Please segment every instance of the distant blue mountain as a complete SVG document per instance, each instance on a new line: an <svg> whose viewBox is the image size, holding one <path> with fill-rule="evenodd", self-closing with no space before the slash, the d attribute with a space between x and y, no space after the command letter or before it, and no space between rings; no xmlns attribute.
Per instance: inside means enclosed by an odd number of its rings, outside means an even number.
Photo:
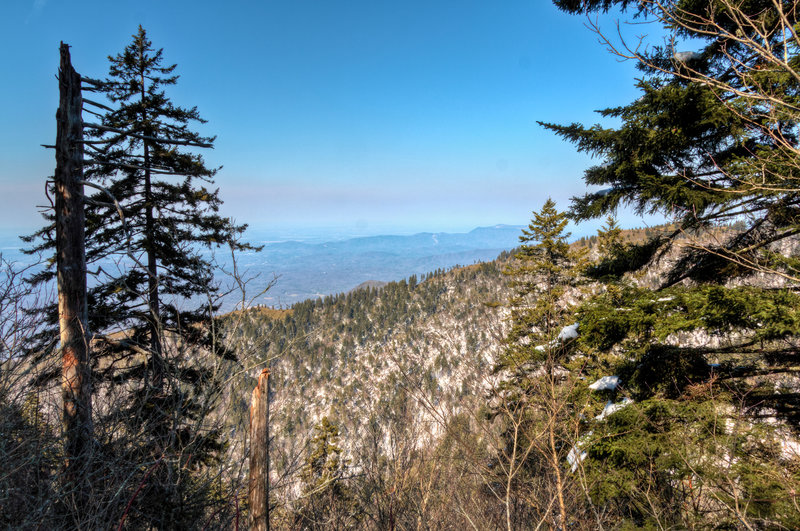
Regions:
<svg viewBox="0 0 800 531"><path fill-rule="evenodd" d="M275 287L254 302L271 306L287 306L303 300L349 291L367 281L389 282L459 265L468 265L480 261L493 260L501 252L518 246L522 226L497 225L490 227L480 227L466 233L425 232L411 235L389 235L358 237L318 243L299 241L266 241L262 251L243 253L238 257L238 268L259 277L248 285L248 291L252 294L258 293L275 275L279 277ZM22 245L17 236L0 237L0 252L5 260L15 261L19 265L35 263L37 258L23 255L19 249ZM224 263L228 259L225 253L218 253L218 258ZM227 283L222 275L220 281Z"/></svg>
<svg viewBox="0 0 800 531"><path fill-rule="evenodd" d="M261 274L260 282L253 282L253 291L257 291L257 284L262 285L275 274L279 276L277 284L265 295L256 302L270 306L287 306L302 300L348 291L367 281L392 281L458 265L467 265L480 261L493 260L502 251L511 249L519 245L520 226L497 225L477 228L467 233L421 233L410 235L388 235L360 237L322 243L309 243L294 241L265 244L261 253L250 253L242 257L239 264L253 274Z"/></svg>

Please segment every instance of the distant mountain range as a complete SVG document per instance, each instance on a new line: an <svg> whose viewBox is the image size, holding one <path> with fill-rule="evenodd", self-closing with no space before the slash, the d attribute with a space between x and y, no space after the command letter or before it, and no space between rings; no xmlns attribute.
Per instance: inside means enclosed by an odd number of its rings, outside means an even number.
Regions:
<svg viewBox="0 0 800 531"><path fill-rule="evenodd" d="M492 260L502 251L511 249L519 245L520 226L498 225L490 227L480 227L466 233L432 233L426 232L410 235L389 235L360 237L321 243L311 243L300 241L264 242L264 249L258 253L247 253L240 257L239 266L251 275L258 274L259 278L247 287L255 293L276 275L277 283L255 303L282 308L303 300L349 291L368 281L389 282L459 265L468 265L478 262Z"/></svg>
<svg viewBox="0 0 800 531"><path fill-rule="evenodd" d="M299 301L350 291L366 282L384 283L455 266L493 260L503 251L518 246L522 226L497 225L489 227L480 227L466 233L425 232L409 235L383 235L336 239L330 241L310 240L283 240L255 232L249 239L252 243L265 246L262 251L242 253L237 259L239 270L245 272L245 276L257 277L246 286L250 297L262 290L276 276L276 284L265 294L252 302L272 307L287 307ZM36 261L35 257L25 256L20 251L21 242L17 236L0 237L0 252L4 259L30 265ZM223 252L217 252L217 259L230 270L230 258ZM222 309L229 309L240 296L232 295ZM226 285L231 284L223 275L219 279Z"/></svg>

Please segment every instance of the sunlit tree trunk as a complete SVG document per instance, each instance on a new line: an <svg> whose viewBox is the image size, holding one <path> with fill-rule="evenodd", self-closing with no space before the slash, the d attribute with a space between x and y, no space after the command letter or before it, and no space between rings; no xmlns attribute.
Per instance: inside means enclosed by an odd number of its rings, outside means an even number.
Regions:
<svg viewBox="0 0 800 531"><path fill-rule="evenodd" d="M61 42L60 51L59 88L60 98L57 120L55 187L58 304L62 369L63 424L67 473L67 480L73 484L75 499L81 506L88 491L81 483L85 482L92 441L91 394L85 250L85 219L83 199L83 136L81 82L80 76L71 65L69 46Z"/></svg>

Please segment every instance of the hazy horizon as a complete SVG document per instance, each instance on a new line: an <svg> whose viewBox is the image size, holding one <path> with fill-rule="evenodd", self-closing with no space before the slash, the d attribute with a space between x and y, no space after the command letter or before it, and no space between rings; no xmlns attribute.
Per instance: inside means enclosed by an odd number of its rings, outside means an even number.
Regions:
<svg viewBox="0 0 800 531"><path fill-rule="evenodd" d="M404 236L427 233L465 234L480 228L503 226L521 228L527 226L529 220L524 223L493 223L481 225L440 225L429 227L414 225L384 224L359 224L295 225L278 224L271 226L249 226L244 235L244 240L255 244L272 243L287 241L301 241L319 243L364 237L385 236ZM20 228L0 227L0 251L26 247L19 237L31 234L42 226ZM572 240L595 234L598 228L603 224L605 220L596 220L576 225L572 222L568 227ZM664 221L656 217L641 218L632 217L621 220L620 225L626 229L660 224Z"/></svg>
<svg viewBox="0 0 800 531"><path fill-rule="evenodd" d="M345 3L252 2L234 8L209 0L176 0L167 4L153 0L107 2L83 0L79 4L34 0L10 3L0 21L0 43L10 52L1 59L6 71L14 72L14 81L0 87L5 104L0 110L0 122L15 125L0 131L3 155L0 159L0 227L23 233L40 226L36 206L45 204L44 180L54 169L53 153L39 145L53 143L58 90L55 78L60 40L70 45L73 64L81 75L103 78L108 72L107 56L121 53L141 23L156 49L164 48L164 65L176 63L179 83L166 89L174 104L196 108L209 123L195 126L201 133L218 137L213 150L202 150L209 167L222 166L215 184L224 203L221 212L253 227L337 227L367 234L422 231L462 231L498 223L523 226L549 195L565 210L569 197L585 193L582 171L595 162L538 125L537 121L614 124L595 113L596 109L623 104L637 97L634 67L608 54L580 19L559 11L553 4L516 0L495 4L473 1L456 4L433 4L416 0L395 4L360 1ZM612 27L613 17L600 17L599 23Z"/></svg>

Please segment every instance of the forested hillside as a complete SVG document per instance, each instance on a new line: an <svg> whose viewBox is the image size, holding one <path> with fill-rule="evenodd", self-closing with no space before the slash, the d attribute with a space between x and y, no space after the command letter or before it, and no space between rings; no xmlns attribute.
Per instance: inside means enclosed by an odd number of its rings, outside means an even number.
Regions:
<svg viewBox="0 0 800 531"><path fill-rule="evenodd" d="M272 402L273 456L279 477L288 472L297 489L300 468L308 455L304 451L323 416L339 428L339 444L348 460L347 474L362 473L369 460L378 459L386 467L398 466L393 461L434 450L449 424L460 415L475 416L485 400L495 358L502 344L507 288L501 271L503 262L493 261L393 282L379 288L358 289L349 293L302 302L283 312L256 309L231 316L237 330L233 342L256 355L247 362L261 364L238 382L236 396L246 398L256 375L265 362L272 366ZM280 492L284 503L295 498L299 492L291 489ZM239 403L239 419L246 419L245 402ZM246 424L240 421L238 434Z"/></svg>
<svg viewBox="0 0 800 531"><path fill-rule="evenodd" d="M246 424L246 396L262 366L272 368L273 524L282 527L384 527L390 524L450 529L480 521L479 528L525 527L527 519L549 520L567 518L589 529L600 511L606 523L707 522L711 515L727 519L729 503L750 503L760 496L791 492L800 445L788 407L800 383L776 336L788 341L795 313L781 318L758 305L769 278L755 275L720 300L712 288L695 294L691 283L659 290L684 251L683 246L651 263L644 271L609 284L589 278L609 266L602 258L611 246L633 250L643 231L621 231L612 227L595 238L571 244L569 252L581 257L578 283L559 281L551 299L558 309L549 338L521 339L519 353L511 339L522 317L548 299L541 293L520 306L514 272L527 267L525 247L489 262L298 304L285 311L258 309L229 316L237 349L255 353L246 361L253 367L238 379L232 395L239 397L233 431L239 439ZM752 505L746 511L760 519L792 521L791 498ZM636 339L609 349L629 334L662 337L664 348L638 350ZM678 498L693 499L698 508L693 516L669 505ZM328 475L309 475L323 446ZM737 227L721 227L701 238L736 237ZM649 493L651 507L640 506L639 484L662 490ZM562 517L536 499L555 500L564 497ZM720 499L727 480L738 484L729 501ZM769 327L747 324L750 315L773 323ZM724 459L712 465L706 460L728 446ZM552 429L552 447L535 442ZM654 227L649 236L665 235L671 227ZM756 476L742 477L731 459ZM730 322L730 311L741 312L737 323ZM664 483L663 472L682 479ZM777 356L764 365L767 351ZM519 439L508 437L514 425ZM552 475L558 469L563 476L557 482ZM698 490L682 490L693 482Z"/></svg>
<svg viewBox="0 0 800 531"><path fill-rule="evenodd" d="M774 0L581 0L553 0L563 12L589 17L589 26L609 51L639 68L634 101L599 111L606 125L538 123L599 161L584 171L584 188L566 209L541 196L515 250L489 261L380 284L381 272L347 280L348 293L268 308L250 290L257 280L243 272L261 249L243 239L246 227L223 215L214 179L220 168L207 165L199 150L215 146L196 107L177 106L166 93L180 78L141 26L121 53L110 56L106 78L84 77L74 69L68 44L60 45L55 145L56 162L40 229L24 237L31 260L22 265L0 260L0 527L12 529L361 529L800 529L800 97L800 11L797 2ZM415 267L431 262L446 239L448 260L468 251L464 238L487 242L468 252L495 253L490 232L512 230L500 225L459 236L434 233L333 243L334 253L291 242L281 248L308 252L306 280L324 255L329 266L359 259L348 254L365 244L398 268L414 246L422 250ZM665 41L631 40L600 28L598 20L612 12L629 22L652 21ZM623 231L618 224L619 211L666 218L664 226ZM575 241L566 229L572 223L605 219L596 235ZM418 174L403 185L416 197Z"/></svg>

